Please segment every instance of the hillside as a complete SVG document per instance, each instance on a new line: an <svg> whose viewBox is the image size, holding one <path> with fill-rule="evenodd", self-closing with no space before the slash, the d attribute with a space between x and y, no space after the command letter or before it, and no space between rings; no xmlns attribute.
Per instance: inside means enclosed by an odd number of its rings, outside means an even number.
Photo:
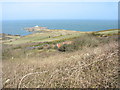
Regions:
<svg viewBox="0 0 120 90"><path fill-rule="evenodd" d="M73 31L59 30L54 32L51 31L42 33L35 33L27 36L21 37L16 39L18 40L13 39L10 41L8 40L3 42L3 75L3 84L5 88L59 88L119 88L118 75L118 33L117 33L113 31L112 32L108 30L101 34L100 32L83 32ZM57 44L61 44L61 47L57 47L56 48ZM69 44L70 40L71 41L73 42ZM46 46L48 45L49 47Z"/></svg>

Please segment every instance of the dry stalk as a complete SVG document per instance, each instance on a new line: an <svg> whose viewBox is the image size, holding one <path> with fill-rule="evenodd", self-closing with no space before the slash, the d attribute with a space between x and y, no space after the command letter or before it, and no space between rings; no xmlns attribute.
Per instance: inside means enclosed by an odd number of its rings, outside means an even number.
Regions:
<svg viewBox="0 0 120 90"><path fill-rule="evenodd" d="M48 72L49 71L42 71L44 72L39 72L29 73L23 76L18 84L18 88L17 86L18 90L19 90L19 89L21 86L23 80L27 77L34 74L40 74Z"/></svg>

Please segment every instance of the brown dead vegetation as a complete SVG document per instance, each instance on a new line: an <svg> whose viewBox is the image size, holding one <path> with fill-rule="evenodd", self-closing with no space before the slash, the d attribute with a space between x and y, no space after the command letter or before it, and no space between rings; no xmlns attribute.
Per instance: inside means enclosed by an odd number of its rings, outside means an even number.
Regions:
<svg viewBox="0 0 120 90"><path fill-rule="evenodd" d="M118 39L116 36L112 36L114 37L111 37L105 41L104 41L106 37L103 37L101 42L97 43L98 39L93 39L95 43L88 41L93 38L92 37L81 46L80 47L79 49L72 52L64 52L54 51L48 52L47 50L42 52L33 53L32 52L30 56L23 55L24 49L23 52L20 48L20 51L18 55L20 57L11 58L17 55L17 51L11 51L9 47L8 49L10 50L11 54L8 58L4 58L3 63L3 86L6 88L117 88L119 87L118 76L118 68L119 70L118 61ZM97 46L91 46L87 43L89 42L91 45L98 44ZM77 41L80 40L82 43L82 39L78 39ZM25 53L28 54L27 50Z"/></svg>

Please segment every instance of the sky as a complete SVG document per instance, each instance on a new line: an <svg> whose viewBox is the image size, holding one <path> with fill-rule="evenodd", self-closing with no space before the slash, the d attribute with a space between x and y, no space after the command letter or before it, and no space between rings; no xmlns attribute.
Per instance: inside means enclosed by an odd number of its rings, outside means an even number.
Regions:
<svg viewBox="0 0 120 90"><path fill-rule="evenodd" d="M0 0L0 2L119 2L119 0Z"/></svg>
<svg viewBox="0 0 120 90"><path fill-rule="evenodd" d="M114 20L118 18L118 3L116 2L3 2L2 5L2 19L5 20L30 20L47 19L90 19L99 20Z"/></svg>

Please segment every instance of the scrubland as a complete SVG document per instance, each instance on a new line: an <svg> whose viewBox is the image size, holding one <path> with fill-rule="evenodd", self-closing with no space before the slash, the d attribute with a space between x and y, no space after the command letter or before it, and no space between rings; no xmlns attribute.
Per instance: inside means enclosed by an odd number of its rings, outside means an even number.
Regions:
<svg viewBox="0 0 120 90"><path fill-rule="evenodd" d="M8 44L8 42L4 43L3 42L2 59L2 80L3 88L119 88L119 82L118 78L119 72L119 62L118 64L119 58L119 47L118 43L119 39L119 34L114 34L114 31L109 33L104 31L105 33L106 34L100 32L88 33L82 33L77 36L78 37L73 37L68 39L64 38L62 36L55 36L57 37L62 37L62 38L62 40L60 39L56 41L49 42L39 43L38 44L39 40L36 42L26 43L18 44L19 40L19 39L14 42L14 40ZM58 48L55 46L57 43L61 43L65 41L71 41L74 43L70 44L65 44ZM43 44L47 45L45 44L52 46L54 45L54 47L41 48L37 46L45 45ZM33 46L37 48L27 48L30 47ZM24 39L25 38L20 38L20 41Z"/></svg>

